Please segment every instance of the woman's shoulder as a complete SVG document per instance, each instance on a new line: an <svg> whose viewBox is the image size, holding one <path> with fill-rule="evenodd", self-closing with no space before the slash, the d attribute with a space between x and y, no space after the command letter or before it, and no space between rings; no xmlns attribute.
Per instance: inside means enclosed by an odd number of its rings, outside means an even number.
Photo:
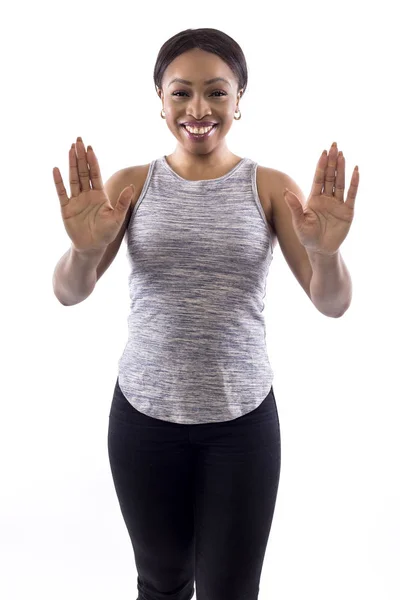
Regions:
<svg viewBox="0 0 400 600"><path fill-rule="evenodd" d="M140 196L145 182L148 174L151 163L146 164L137 165L125 168L120 171L121 179L121 190L133 183L134 189L134 194L132 198L131 206L131 210L133 209L137 201Z"/></svg>

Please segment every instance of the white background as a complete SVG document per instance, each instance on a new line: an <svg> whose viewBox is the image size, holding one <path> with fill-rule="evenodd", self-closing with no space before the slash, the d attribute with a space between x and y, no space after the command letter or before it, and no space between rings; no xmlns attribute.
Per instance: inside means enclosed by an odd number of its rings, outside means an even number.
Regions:
<svg viewBox="0 0 400 600"><path fill-rule="evenodd" d="M69 193L68 150L79 135L96 150L104 182L115 171L172 153L177 143L159 114L162 107L151 78L159 48L168 38L187 28L210 27L220 29L235 39L243 49L249 69L248 89L240 102L242 119L233 123L227 138L230 151L291 175L308 197L320 153L336 141L346 160L346 196L353 167L359 164L360 182L352 227L340 250L354 281L351 307L339 320L326 317L315 308L292 274L277 244L268 280L265 312L269 358L275 373L274 386L282 434L282 468L276 508L260 584L260 600L336 600L399 599L400 586L397 569L400 563L399 414L399 245L399 104L398 70L399 38L394 1L363 2L196 2L69 2L20 2L2 14L1 207L2 360L1 401L0 596L5 600L136 599L136 571L132 548L115 493L107 453L108 418L117 372L117 363L127 340L128 270L125 239L114 262L86 301L71 307L62 306L53 294L52 277L55 265L71 244L63 225L51 169L59 166Z"/></svg>

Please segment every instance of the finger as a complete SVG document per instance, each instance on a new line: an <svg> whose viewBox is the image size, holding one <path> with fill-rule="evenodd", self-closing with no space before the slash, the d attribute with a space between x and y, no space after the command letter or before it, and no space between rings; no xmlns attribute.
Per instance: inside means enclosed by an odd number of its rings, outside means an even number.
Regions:
<svg viewBox="0 0 400 600"><path fill-rule="evenodd" d="M345 159L342 153L340 152L337 158L337 170L335 187L334 194L335 198L343 202L344 201L345 179Z"/></svg>
<svg viewBox="0 0 400 600"><path fill-rule="evenodd" d="M355 204L355 200L358 189L359 181L359 173L357 168L355 166L351 180L350 185L348 192L346 201L346 205L353 209L354 209Z"/></svg>
<svg viewBox="0 0 400 600"><path fill-rule="evenodd" d="M329 152L328 157L328 165L325 174L324 195L333 196L333 189L335 184L337 159L338 150L336 145L332 145Z"/></svg>
<svg viewBox="0 0 400 600"><path fill-rule="evenodd" d="M86 150L83 142L78 137L76 144L79 178L82 191L88 191L91 189Z"/></svg>
<svg viewBox="0 0 400 600"><path fill-rule="evenodd" d="M322 194L322 190L324 185L325 177L325 173L327 161L327 155L325 149L318 162L313 182L310 196L318 196Z"/></svg>
<svg viewBox="0 0 400 600"><path fill-rule="evenodd" d="M69 152L69 177L71 193L71 197L78 197L81 191L81 187L79 177L76 150L75 144L72 144L71 148Z"/></svg>
<svg viewBox="0 0 400 600"><path fill-rule="evenodd" d="M90 177L93 189L102 190L104 186L103 185L100 169L97 158L91 146L88 146L87 153L88 160L90 169Z"/></svg>
<svg viewBox="0 0 400 600"><path fill-rule="evenodd" d="M61 173L57 167L53 168L53 177L56 188L60 203L61 207L63 207L67 205L69 200L62 178Z"/></svg>

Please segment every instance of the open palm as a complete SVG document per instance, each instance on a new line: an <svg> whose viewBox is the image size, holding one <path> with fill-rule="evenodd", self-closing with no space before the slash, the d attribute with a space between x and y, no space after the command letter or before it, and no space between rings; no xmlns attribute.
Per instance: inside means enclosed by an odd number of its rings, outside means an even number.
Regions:
<svg viewBox="0 0 400 600"><path fill-rule="evenodd" d="M328 155L325 150L318 162L310 195L304 208L301 202L295 193L289 190L285 194L285 199L292 213L294 229L302 245L308 250L328 255L335 254L346 237L349 231L353 219L355 202L359 181L358 167L354 169L347 196L346 202L344 202L345 179L345 160L343 154L338 152L337 146L333 144Z"/></svg>

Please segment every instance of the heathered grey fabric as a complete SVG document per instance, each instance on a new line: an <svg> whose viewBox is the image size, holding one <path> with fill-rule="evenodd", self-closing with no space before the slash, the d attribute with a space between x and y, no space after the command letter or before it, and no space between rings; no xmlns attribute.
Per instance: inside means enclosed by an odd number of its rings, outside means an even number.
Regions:
<svg viewBox="0 0 400 600"><path fill-rule="evenodd" d="M270 392L274 375L267 353L265 324L263 315L267 276L273 256L273 251L269 227L257 192L256 181L257 163L245 157L228 174L213 180L190 181L179 176L162 157L151 162L147 178L133 212L126 232L127 254L131 269L129 277L130 309L128 320L128 340L118 364L118 381L122 392L133 407L147 416L179 424L197 424L230 421L256 409Z"/></svg>

